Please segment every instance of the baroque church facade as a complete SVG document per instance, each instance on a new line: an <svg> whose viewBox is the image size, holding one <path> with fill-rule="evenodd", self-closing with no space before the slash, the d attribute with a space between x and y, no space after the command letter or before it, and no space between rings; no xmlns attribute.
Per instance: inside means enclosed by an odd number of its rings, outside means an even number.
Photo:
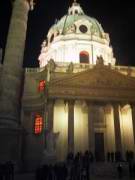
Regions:
<svg viewBox="0 0 135 180"><path fill-rule="evenodd" d="M119 66L115 65L116 61L110 43L109 34L105 33L100 23L94 18L87 16L80 5L76 0L68 10L68 14L64 16L49 29L46 40L43 41L41 52L38 59L40 68L26 68L24 72L21 66L23 59L23 50L20 54L20 48L24 49L25 38L27 26L23 27L23 23L27 24L28 11L33 8L32 1L25 1L15 0L14 7L7 44L5 55L4 64L0 66L1 91L0 102L0 139L3 143L3 147L0 151L0 160L5 160L10 159L16 162L20 162L28 169L33 169L42 163L44 156L44 152L47 145L47 136L48 132L59 133L56 141L55 148L57 159L61 161L65 159L67 153L71 152L75 153L80 152L91 151L98 161L106 161L108 152L120 152L123 159L125 159L125 155L127 151L135 151L135 67ZM18 38L14 45L12 43L15 37ZM21 36L19 30L22 32L22 28L25 28ZM16 15L22 20L18 22ZM15 63L17 64L16 69L13 68Z"/></svg>

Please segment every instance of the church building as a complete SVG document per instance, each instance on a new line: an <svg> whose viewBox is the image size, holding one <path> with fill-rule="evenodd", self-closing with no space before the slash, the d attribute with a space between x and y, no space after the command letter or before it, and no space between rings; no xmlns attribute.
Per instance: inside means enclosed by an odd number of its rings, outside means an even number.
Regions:
<svg viewBox="0 0 135 180"><path fill-rule="evenodd" d="M116 61L110 41L109 34L105 32L101 25L95 18L87 16L80 5L75 0L68 10L68 14L65 15L53 25L51 27L48 32L47 37L42 43L41 52L38 58L40 68L25 68L25 73L21 68L21 64L18 59L23 57L23 50L20 56L20 48L24 49L20 42L25 42L26 28L23 35L19 33L23 25L18 26L14 18L18 14L21 19L27 23L27 14L31 4L28 0L24 3L19 0L15 0L14 9L8 38L5 55L5 61L3 65L0 65L0 77L1 81L0 92L0 142L4 137L5 141L3 147L0 151L0 160L7 157L15 161L18 161L25 165L26 169L34 169L44 161L44 154L47 144L47 134L50 132L57 134L55 145L56 156L58 161L63 161L69 152L75 153L80 152L84 153L87 150L91 151L97 161L107 161L107 152L120 152L123 160L127 151L135 152L135 67L119 66L115 65ZM15 34L16 33L16 44L12 44ZM13 31L14 25L16 25L16 32ZM13 47L19 47L13 52ZM19 64L14 69L14 63ZM13 19L16 23L12 23ZM12 59L15 55L16 59ZM18 101L18 97L22 97ZM3 149L8 147L6 151Z"/></svg>

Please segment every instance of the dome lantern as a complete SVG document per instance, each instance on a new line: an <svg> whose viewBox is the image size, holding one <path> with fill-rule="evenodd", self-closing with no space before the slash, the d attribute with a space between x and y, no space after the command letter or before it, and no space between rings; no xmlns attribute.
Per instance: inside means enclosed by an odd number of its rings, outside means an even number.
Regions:
<svg viewBox="0 0 135 180"><path fill-rule="evenodd" d="M72 5L69 9L68 11L68 15L84 15L84 13L80 5L80 4L75 1L74 1Z"/></svg>

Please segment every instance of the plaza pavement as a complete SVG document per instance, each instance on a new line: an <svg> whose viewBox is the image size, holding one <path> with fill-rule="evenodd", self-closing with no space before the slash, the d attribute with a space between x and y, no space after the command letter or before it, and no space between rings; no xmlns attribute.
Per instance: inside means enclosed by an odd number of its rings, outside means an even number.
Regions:
<svg viewBox="0 0 135 180"><path fill-rule="evenodd" d="M90 180L119 180L117 173L117 164L115 163L93 163L90 168ZM23 173L19 174L16 174L15 176L15 180L35 180L35 173ZM135 178L130 178L129 175L128 168L128 164L126 163L122 163L123 171L123 178L122 176L121 180L135 180Z"/></svg>

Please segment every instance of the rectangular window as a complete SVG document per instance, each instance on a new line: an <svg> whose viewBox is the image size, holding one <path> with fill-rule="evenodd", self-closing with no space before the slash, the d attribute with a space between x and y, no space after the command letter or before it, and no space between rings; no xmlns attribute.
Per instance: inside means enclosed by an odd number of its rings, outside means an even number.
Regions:
<svg viewBox="0 0 135 180"><path fill-rule="evenodd" d="M45 80L42 80L39 82L38 91L41 92L45 90Z"/></svg>
<svg viewBox="0 0 135 180"><path fill-rule="evenodd" d="M41 134L43 127L43 119L41 115L37 114L35 117L35 124L33 125L35 125L34 129L34 133L37 134Z"/></svg>

